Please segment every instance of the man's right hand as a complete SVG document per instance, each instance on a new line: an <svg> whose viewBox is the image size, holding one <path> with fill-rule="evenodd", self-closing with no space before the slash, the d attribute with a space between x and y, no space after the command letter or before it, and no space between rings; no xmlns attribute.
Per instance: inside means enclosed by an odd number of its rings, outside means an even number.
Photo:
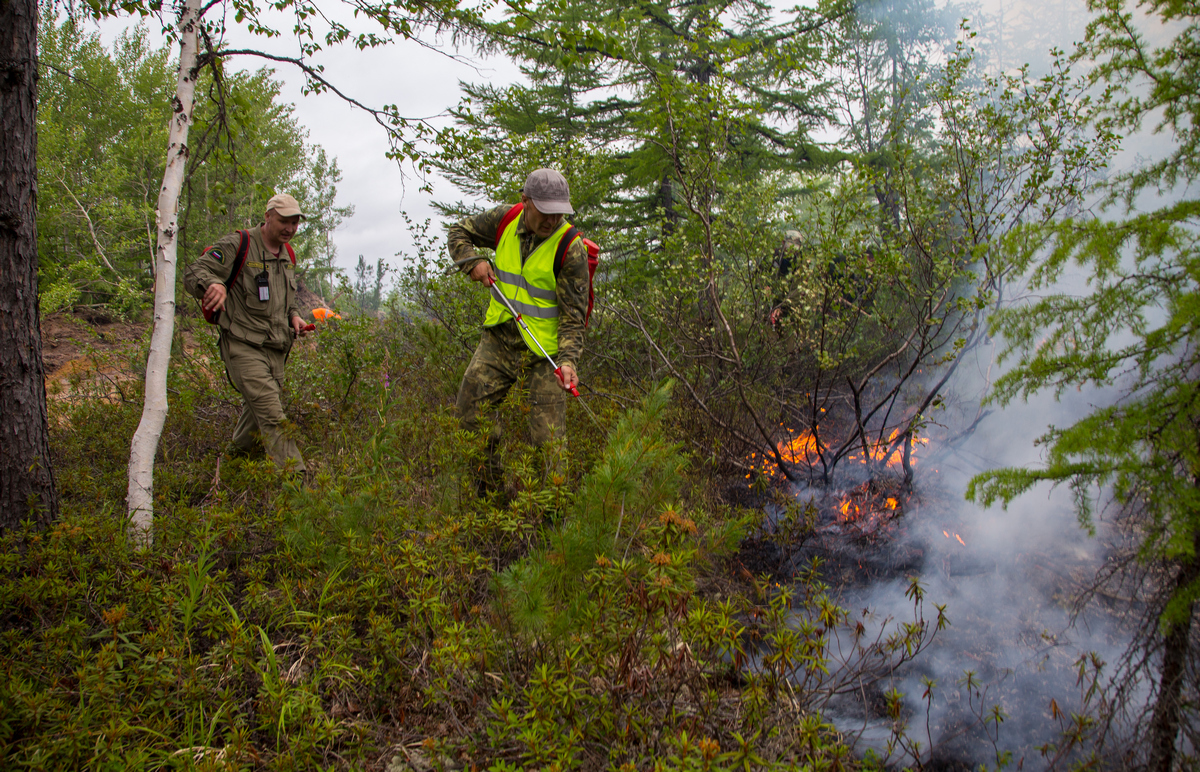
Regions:
<svg viewBox="0 0 1200 772"><path fill-rule="evenodd" d="M488 261L482 259L469 271L469 276L471 280L484 283L486 285L491 285L495 280L495 275L491 265Z"/></svg>
<svg viewBox="0 0 1200 772"><path fill-rule="evenodd" d="M207 311L222 311L224 307L227 295L227 289L223 283L213 283L207 288L201 302L202 308Z"/></svg>

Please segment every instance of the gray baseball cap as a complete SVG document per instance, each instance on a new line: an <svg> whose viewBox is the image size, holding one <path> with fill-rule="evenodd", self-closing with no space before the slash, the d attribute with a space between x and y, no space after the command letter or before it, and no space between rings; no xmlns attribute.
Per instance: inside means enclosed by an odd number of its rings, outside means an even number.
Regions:
<svg viewBox="0 0 1200 772"><path fill-rule="evenodd" d="M573 214L574 210L570 202L569 184L561 173L553 169L543 168L530 172L521 191L532 200L537 211L546 214Z"/></svg>

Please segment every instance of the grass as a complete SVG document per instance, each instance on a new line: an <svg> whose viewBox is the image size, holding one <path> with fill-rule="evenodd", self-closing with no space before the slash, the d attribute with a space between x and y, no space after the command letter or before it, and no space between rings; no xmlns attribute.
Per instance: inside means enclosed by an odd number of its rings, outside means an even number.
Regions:
<svg viewBox="0 0 1200 772"><path fill-rule="evenodd" d="M776 632L788 627L784 597L722 580L724 565L751 519L713 504L673 433L668 389L661 387L630 412L593 401L596 422L572 408L565 474L548 474L519 436L525 404L512 398L499 410L512 504L502 508L476 498L466 470L482 455L481 440L458 430L450 406L461 364L428 355L429 330L399 321L346 320L291 355L287 414L318 474L310 487L280 480L268 461L221 458L239 403L211 358L194 353L178 358L170 378L172 405L156 469L154 545L142 551L126 535L123 501L127 447L141 409L135 386L123 399L86 399L55 403L53 444L64 509L60 520L45 533L27 529L0 536L0 755L10 769L385 769L390 763L476 769L847 769L858 765L830 727L781 687L780 669L753 669L745 619L774 604Z"/></svg>

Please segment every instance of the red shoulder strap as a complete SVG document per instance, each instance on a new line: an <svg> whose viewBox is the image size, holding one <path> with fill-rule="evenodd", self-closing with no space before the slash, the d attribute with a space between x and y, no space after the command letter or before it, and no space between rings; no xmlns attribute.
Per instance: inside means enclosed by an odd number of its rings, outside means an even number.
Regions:
<svg viewBox="0 0 1200 772"><path fill-rule="evenodd" d="M244 266L248 252L249 237L247 230L238 230L240 240L234 263L229 277L225 283L227 290L231 288L236 281Z"/></svg>
<svg viewBox="0 0 1200 772"><path fill-rule="evenodd" d="M296 258L295 253L290 243L285 242L285 246L290 259L293 266L297 265L296 264Z"/></svg>
<svg viewBox="0 0 1200 772"><path fill-rule="evenodd" d="M575 240L581 236L581 231L576 227L572 226L559 242L556 251L553 267L555 278L560 274L565 255L573 242Z"/></svg>
<svg viewBox="0 0 1200 772"><path fill-rule="evenodd" d="M504 232L512 222L523 210L523 203L518 203L508 210L500 222L496 233L495 240L494 249L498 248L501 239Z"/></svg>

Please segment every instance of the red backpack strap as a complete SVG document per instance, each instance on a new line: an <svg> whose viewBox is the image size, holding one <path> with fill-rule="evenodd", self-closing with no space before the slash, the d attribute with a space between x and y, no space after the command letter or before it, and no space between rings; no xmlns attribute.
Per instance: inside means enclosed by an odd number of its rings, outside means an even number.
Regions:
<svg viewBox="0 0 1200 772"><path fill-rule="evenodd" d="M577 228L572 226L559 242L556 251L553 269L556 279L560 273L565 255L573 242L581 236L581 231Z"/></svg>
<svg viewBox="0 0 1200 772"><path fill-rule="evenodd" d="M290 243L285 242L285 246L290 259L293 266L297 265L296 264L296 258L295 253Z"/></svg>
<svg viewBox="0 0 1200 772"><path fill-rule="evenodd" d="M587 258L589 277L589 294L588 307L585 319L585 327L586 327L592 313L594 304L594 278L598 265L599 255L600 249L598 244L587 238L583 238L583 243L587 251Z"/></svg>
<svg viewBox="0 0 1200 772"><path fill-rule="evenodd" d="M496 232L494 249L498 248L500 241L504 232L511 223L523 210L523 203L518 203L509 209L500 222Z"/></svg>
<svg viewBox="0 0 1200 772"><path fill-rule="evenodd" d="M577 239L581 239L587 251L588 283L588 304L584 320L585 328L589 322L594 303L594 275L598 265L599 247L595 242L583 237L578 228L572 226L560 241L556 253L554 265L554 273L557 278L560 273L565 256L572 243Z"/></svg>
<svg viewBox="0 0 1200 772"><path fill-rule="evenodd" d="M248 252L249 238L248 231L244 230L239 230L240 241L231 273L225 284L228 291L233 286L245 265L246 259Z"/></svg>

